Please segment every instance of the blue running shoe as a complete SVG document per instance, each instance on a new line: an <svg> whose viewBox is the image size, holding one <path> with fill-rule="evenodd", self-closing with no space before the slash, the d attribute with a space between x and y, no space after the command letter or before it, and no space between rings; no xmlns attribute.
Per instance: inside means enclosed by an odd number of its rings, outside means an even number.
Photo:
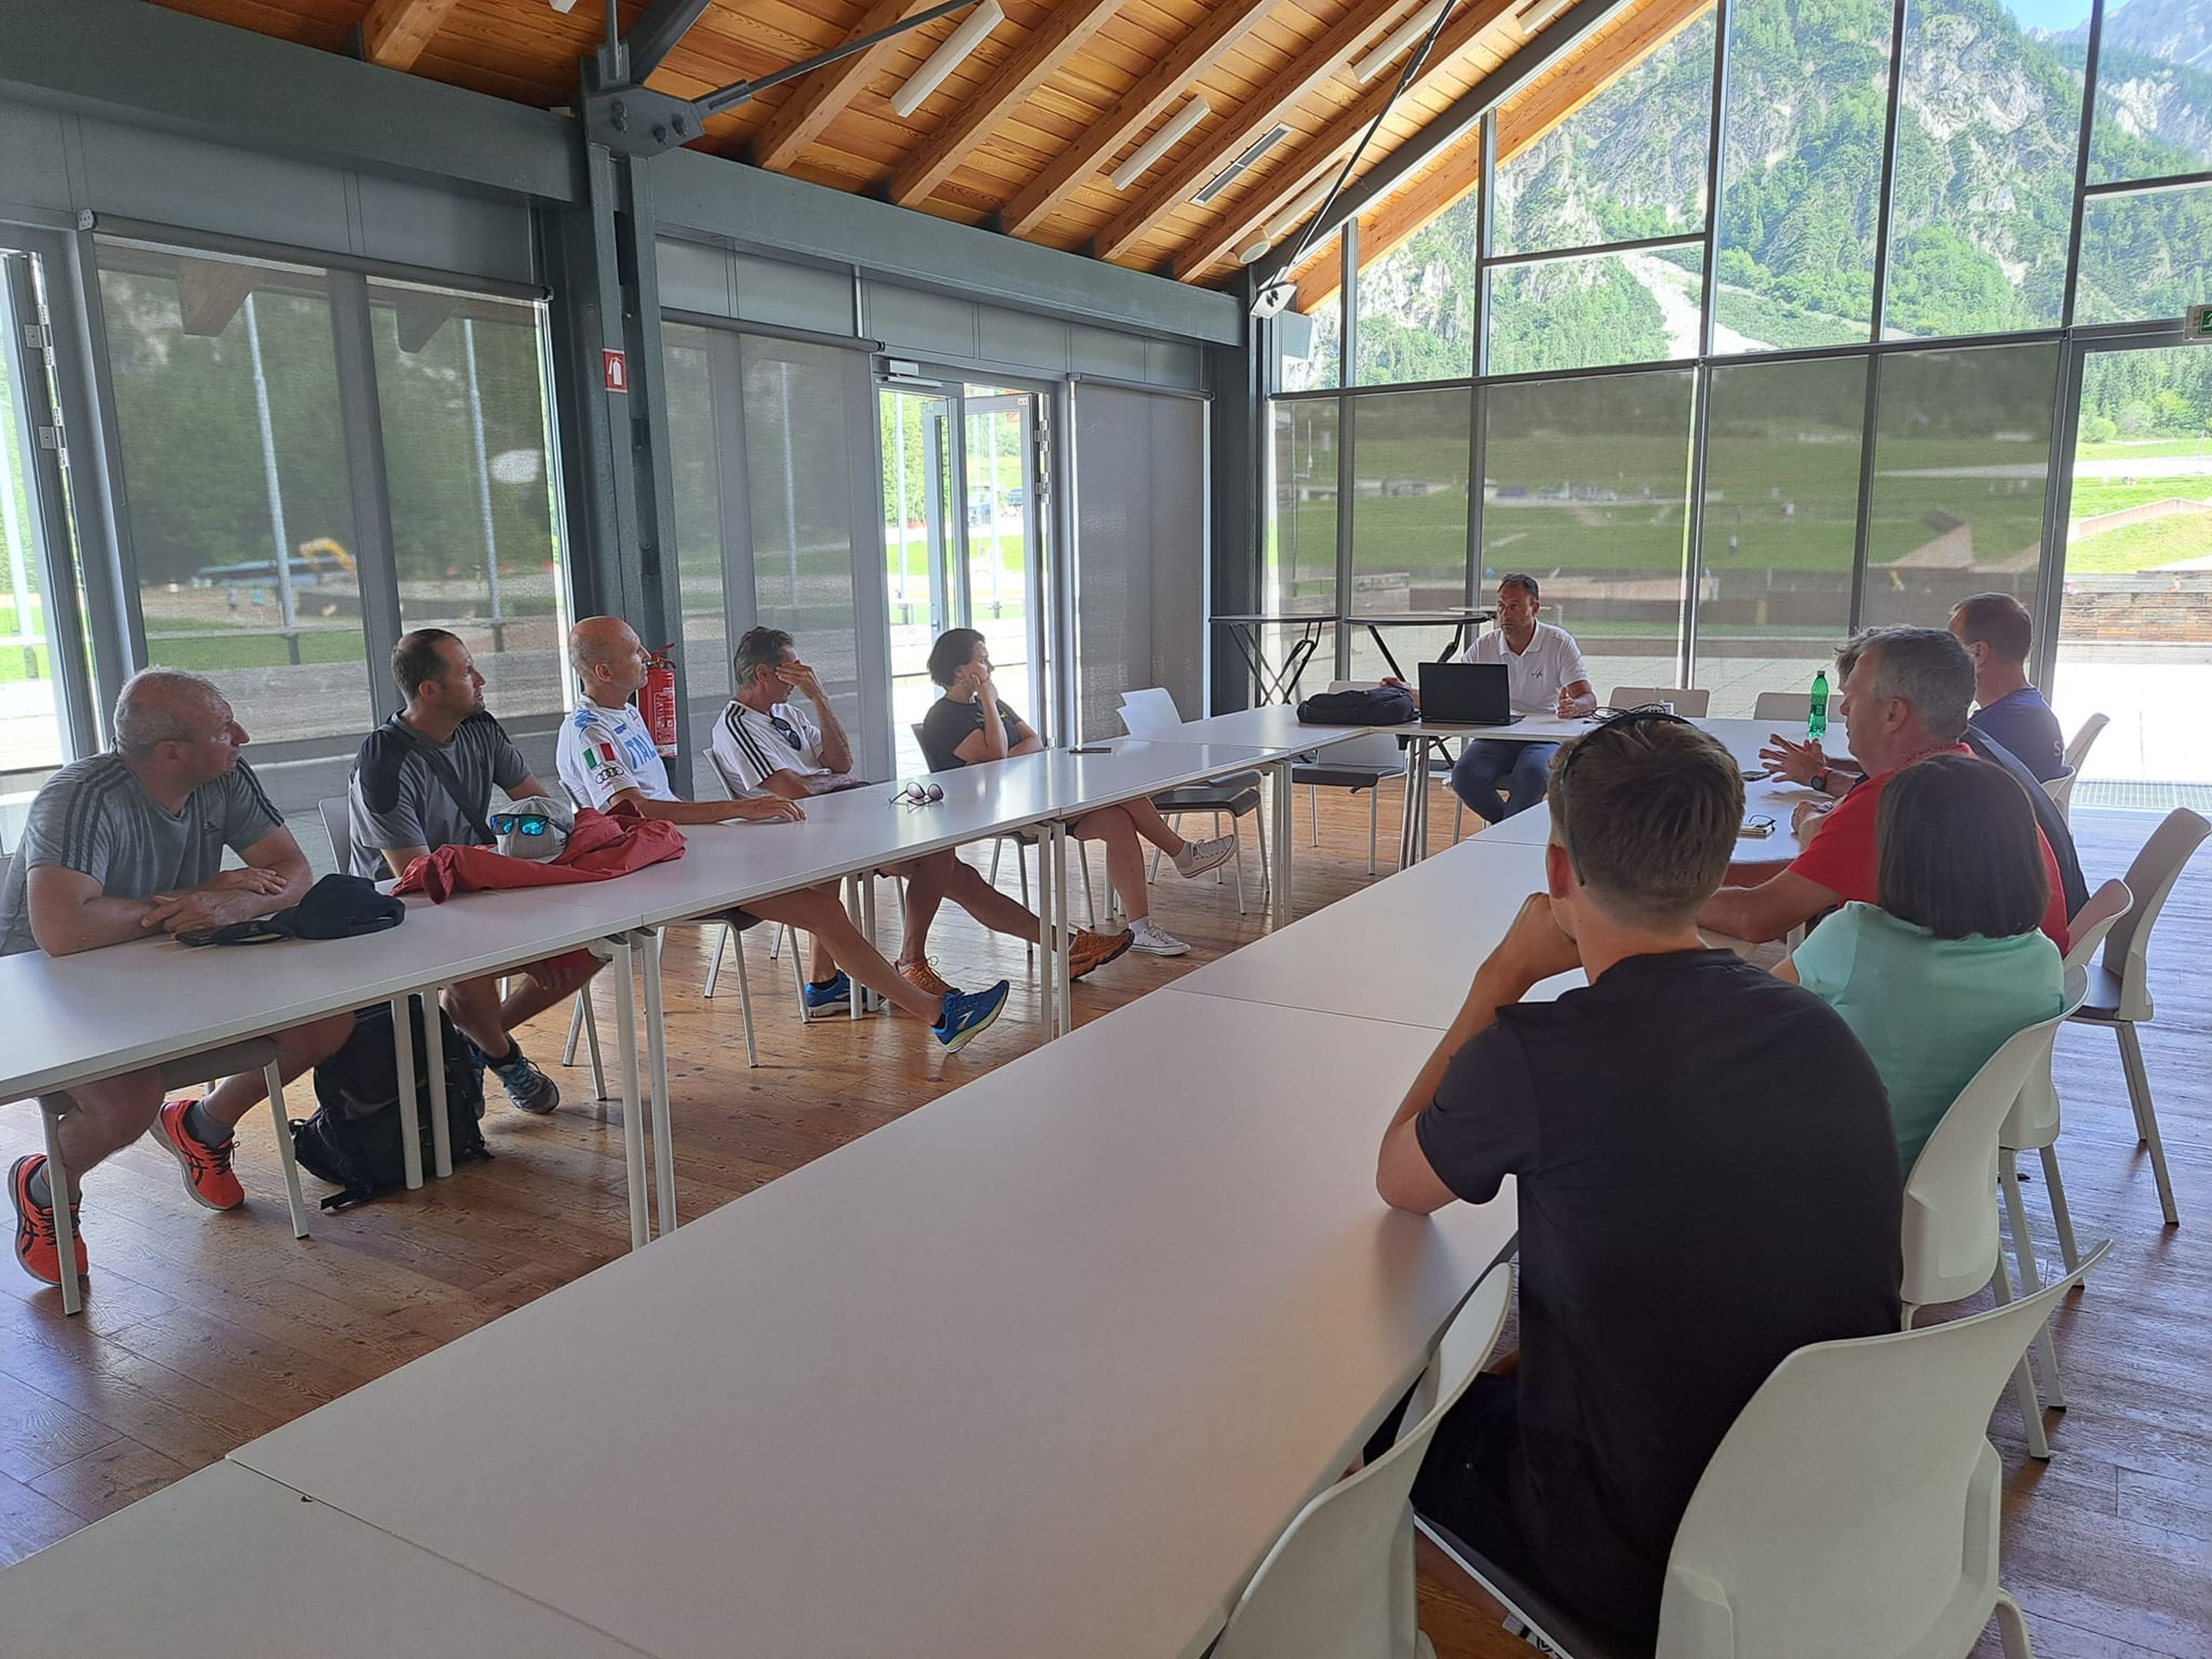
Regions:
<svg viewBox="0 0 2212 1659"><path fill-rule="evenodd" d="M987 989L971 993L952 993L945 998L942 1015L932 1030L948 1053L959 1051L971 1038L992 1024L999 1016L1009 995L1009 982L1003 979Z"/></svg>
<svg viewBox="0 0 2212 1659"><path fill-rule="evenodd" d="M853 995L852 982L848 974L841 969L831 981L818 984L810 981L805 986L805 997L806 1016L809 1021L821 1016L849 1012Z"/></svg>

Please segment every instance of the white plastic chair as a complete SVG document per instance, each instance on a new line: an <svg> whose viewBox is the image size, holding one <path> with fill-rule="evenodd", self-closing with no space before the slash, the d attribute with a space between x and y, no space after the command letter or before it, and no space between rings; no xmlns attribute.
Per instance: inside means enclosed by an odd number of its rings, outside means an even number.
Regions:
<svg viewBox="0 0 2212 1659"><path fill-rule="evenodd" d="M2066 766L2074 772L2079 772L2101 732L2109 725L2109 718L2102 713L2095 713L2087 717L2064 749L2063 758Z"/></svg>
<svg viewBox="0 0 2212 1659"><path fill-rule="evenodd" d="M2076 1271L2035 1296L1965 1319L1895 1334L1811 1345L1787 1357L1747 1404L1709 1462L1676 1532L1667 1568L1654 1659L1966 1659L1994 1613L2007 1659L2033 1659L2023 1611L1998 1581L2002 1463L1985 1433L1992 1403L2034 1334L2058 1302L2111 1248L2106 1244ZM1638 1650L1595 1633L1425 1521L1422 1528L1524 1624L1537 1644L1572 1659L1608 1659Z"/></svg>
<svg viewBox="0 0 2212 1659"><path fill-rule="evenodd" d="M1616 709L1639 708L1659 703L1671 703L1676 714L1689 718L1701 718L1709 714L1711 690L1685 688L1617 686L1608 694L1607 707Z"/></svg>
<svg viewBox="0 0 2212 1659"><path fill-rule="evenodd" d="M1808 688L1804 690L1760 692L1756 696L1753 714L1754 720L1804 723L1810 711L1810 696ZM1839 696L1832 690L1828 706L1828 720L1832 730L1839 725L1838 708Z"/></svg>
<svg viewBox="0 0 2212 1659"><path fill-rule="evenodd" d="M2073 1016L2077 1020L2112 1029L2118 1039L2141 1146L2148 1152L2166 1224L2179 1225L2179 1218L2136 1027L2153 1019L2154 1011L2148 985L2147 951L2152 931L2184 866L2212 830L2204 817L2185 809L2175 809L2160 823L2130 866L2124 881L2135 897L2135 908L2116 922L2106 937L2100 963L2089 965L2087 1000Z"/></svg>
<svg viewBox="0 0 2212 1659"><path fill-rule="evenodd" d="M2067 1270L2078 1267L2079 1256L2056 1150L2063 1121L2048 1054L2038 1065L1999 1132L2000 1173L2014 1239L2015 1257L2029 1290L2040 1288L2032 1250L2027 1248L2027 1233L2014 1154L2024 1151L2039 1152L2055 1229ZM2087 966L2111 930L2132 906L2132 896L2124 881L2107 880L2070 921L2071 944L2063 961L2070 985L2077 974L2086 978Z"/></svg>
<svg viewBox="0 0 2212 1659"><path fill-rule="evenodd" d="M1416 1626L1410 1491L1439 1422L1460 1397L1495 1343L1510 1297L1510 1266L1502 1263L1486 1274L1451 1322L1404 1415L1408 1424L1389 1452L1310 1500L1274 1544L1242 1593L1211 1653L1212 1659L1431 1659L1432 1649Z"/></svg>
<svg viewBox="0 0 2212 1659"><path fill-rule="evenodd" d="M1909 1330L1920 1307L1957 1301L1993 1285L2000 1303L2013 1299L2001 1248L1995 1196L1998 1181L1998 1132L2039 1063L2046 1063L2057 1028L2079 1001L2082 981L2070 985L2067 1008L2057 1016L2024 1029L2005 1042L1961 1091L1923 1146L1905 1183L1902 1231L1904 1327ZM2014 1380L2032 1456L2046 1460L2050 1455L2033 1379L2023 1354Z"/></svg>
<svg viewBox="0 0 2212 1659"><path fill-rule="evenodd" d="M1194 812L1210 816L1212 834L1218 836L1224 816L1235 843L1234 866L1239 916L1246 914L1241 823L1243 816L1258 814L1262 799L1262 775L1258 771L1248 769L1217 776L1202 783L1167 791L1152 797L1152 804L1179 833L1182 817ZM1118 715L1127 735L1140 738L1184 724L1169 690L1157 687L1123 691ZM1262 860L1262 899L1267 892L1267 860ZM1150 864L1156 877L1160 854L1155 849Z"/></svg>

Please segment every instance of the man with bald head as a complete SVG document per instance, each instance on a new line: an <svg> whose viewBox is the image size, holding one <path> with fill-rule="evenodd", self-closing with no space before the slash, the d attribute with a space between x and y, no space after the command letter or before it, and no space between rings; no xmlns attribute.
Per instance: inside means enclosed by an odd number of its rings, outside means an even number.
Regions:
<svg viewBox="0 0 2212 1659"><path fill-rule="evenodd" d="M695 825L733 822L798 823L805 817L799 803L769 793L738 799L691 801L677 797L646 722L629 700L644 684L649 658L634 630L618 617L599 617L580 621L569 633L570 659L583 690L582 701L561 726L556 762L562 781L578 804L603 811L623 804L651 818ZM943 1047L955 1051L995 1019L1010 989L1003 979L984 992L920 988L896 972L847 915L833 883L755 899L726 918L741 930L761 921L787 924L814 934L816 976L845 985L837 1008L850 1010L849 978L927 1023ZM809 1016L829 1009L829 999L809 995ZM895 866L888 873L908 874L908 866Z"/></svg>
<svg viewBox="0 0 2212 1659"><path fill-rule="evenodd" d="M149 668L125 683L113 712L114 750L66 765L38 792L0 896L0 955L40 950L58 957L165 933L187 933L258 918L296 903L313 882L307 859L239 754L249 738L216 685L198 675ZM58 1135L73 1182L150 1127L181 1166L191 1196L209 1209L235 1208L245 1196L232 1169L232 1128L266 1093L260 1072L224 1079L203 1101L164 1102L160 1071L148 1069L70 1089L76 1109L61 1119ZM18 1261L33 1277L53 1285L61 1281L46 1157L36 1154L16 1160L9 1175ZM352 1016L341 1013L277 1035L279 1070L288 1080L336 1051L352 1032ZM222 869L226 848L243 860L244 868ZM83 1234L76 1233L79 1272L85 1268Z"/></svg>

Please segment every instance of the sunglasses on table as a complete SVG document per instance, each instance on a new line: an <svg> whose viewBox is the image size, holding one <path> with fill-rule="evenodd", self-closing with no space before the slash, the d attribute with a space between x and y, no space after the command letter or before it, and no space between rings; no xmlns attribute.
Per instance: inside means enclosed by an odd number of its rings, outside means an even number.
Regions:
<svg viewBox="0 0 2212 1659"><path fill-rule="evenodd" d="M892 803L915 807L934 804L944 800L945 793L942 786L917 781L908 784L891 797Z"/></svg>
<svg viewBox="0 0 2212 1659"><path fill-rule="evenodd" d="M488 823L495 835L518 834L532 837L545 835L553 826L553 821L546 814L501 812L490 815Z"/></svg>

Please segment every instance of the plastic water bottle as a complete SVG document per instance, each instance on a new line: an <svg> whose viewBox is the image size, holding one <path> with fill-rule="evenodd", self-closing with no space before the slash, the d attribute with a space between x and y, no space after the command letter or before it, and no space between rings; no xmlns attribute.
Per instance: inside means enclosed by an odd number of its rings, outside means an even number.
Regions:
<svg viewBox="0 0 2212 1659"><path fill-rule="evenodd" d="M1808 729L1808 740L1816 742L1824 738L1827 726L1827 712L1830 692L1828 678L1824 670L1817 672L1812 685Z"/></svg>

